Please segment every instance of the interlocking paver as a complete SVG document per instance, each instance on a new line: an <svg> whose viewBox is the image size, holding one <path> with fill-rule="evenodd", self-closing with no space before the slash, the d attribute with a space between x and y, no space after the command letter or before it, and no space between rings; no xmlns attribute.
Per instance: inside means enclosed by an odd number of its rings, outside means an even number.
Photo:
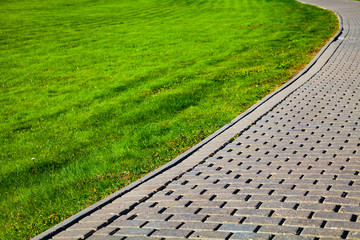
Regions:
<svg viewBox="0 0 360 240"><path fill-rule="evenodd" d="M184 238L190 235L191 234L191 230L187 230L173 229L161 229L151 234L154 236L159 237L163 237L168 239L171 238Z"/></svg>
<svg viewBox="0 0 360 240"><path fill-rule="evenodd" d="M116 220L109 224L108 226L111 227L139 227L145 223L147 221L143 220L123 220L119 219L121 220Z"/></svg>
<svg viewBox="0 0 360 240"><path fill-rule="evenodd" d="M150 234L153 230L151 229L133 228L120 228L119 231L116 232L112 235L117 236L146 236Z"/></svg>
<svg viewBox="0 0 360 240"><path fill-rule="evenodd" d="M327 46L311 67L299 77L293 80L237 118L229 125L157 171L113 195L92 210L85 211L79 219L70 219L37 239L181 239L185 238L218 239L360 239L360 133L359 129L360 111L360 2L344 0L302 0L337 12L341 16L343 29L340 35Z"/></svg>
<svg viewBox="0 0 360 240"><path fill-rule="evenodd" d="M181 227L181 229L194 230L213 230L219 226L219 224L217 223L199 222L187 222L189 223L184 223Z"/></svg>
<svg viewBox="0 0 360 240"><path fill-rule="evenodd" d="M205 231L196 231L191 235L190 234L189 239L207 239L211 240L218 239L226 239L232 234L228 232L223 232Z"/></svg>
<svg viewBox="0 0 360 240"><path fill-rule="evenodd" d="M256 229L257 225L252 225L251 223L249 224L223 224L218 230L218 231L223 232L233 232L231 233L240 232L252 232Z"/></svg>
<svg viewBox="0 0 360 240"><path fill-rule="evenodd" d="M82 239L88 236L94 232L94 230L89 230L84 229L80 230L69 230L63 231L58 234L53 238L56 239L61 239L65 238L67 239L71 238L76 239Z"/></svg>
<svg viewBox="0 0 360 240"><path fill-rule="evenodd" d="M149 222L141 227L143 228L160 229L175 229L181 226L182 224L182 222L178 222L160 221L153 221Z"/></svg>
<svg viewBox="0 0 360 240"><path fill-rule="evenodd" d="M272 235L270 234L255 233L243 232L236 232L229 238L232 240L250 240L248 239L256 240L271 239Z"/></svg>

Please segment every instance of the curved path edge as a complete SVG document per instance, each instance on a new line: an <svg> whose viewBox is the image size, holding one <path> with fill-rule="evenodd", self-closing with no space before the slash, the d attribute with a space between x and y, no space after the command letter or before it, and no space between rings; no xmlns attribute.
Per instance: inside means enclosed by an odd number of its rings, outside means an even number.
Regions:
<svg viewBox="0 0 360 240"><path fill-rule="evenodd" d="M336 11L332 11L337 15L339 23L339 30L318 53L315 57L305 68L279 88L265 97L260 101L235 118L230 122L205 139L171 161L156 170L98 202L63 221L33 238L33 240L42 240L49 239L77 223L83 219L116 200L159 176L165 172L171 170L176 166L178 169L167 175L179 176L191 166L199 164L199 160L214 154L230 142L239 132L239 126L245 131L254 121L271 110L276 105L319 71L327 62L333 54L342 43L342 36L346 36L347 32L344 32L342 17ZM147 191L145 197L162 187L166 181L155 181L159 183L157 187ZM168 176L170 182L174 179ZM184 166L178 167L185 162ZM93 234L90 230L89 235ZM143 200L139 199L140 203ZM193 157L196 159L189 159ZM191 160L188 162L185 160ZM143 192L142 188L140 191Z"/></svg>

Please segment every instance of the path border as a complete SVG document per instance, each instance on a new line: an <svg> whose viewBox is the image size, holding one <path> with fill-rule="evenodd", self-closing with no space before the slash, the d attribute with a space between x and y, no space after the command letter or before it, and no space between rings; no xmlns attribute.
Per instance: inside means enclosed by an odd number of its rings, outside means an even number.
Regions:
<svg viewBox="0 0 360 240"><path fill-rule="evenodd" d="M83 210L52 227L31 239L34 240L44 240L49 239L88 216L127 193L171 168L176 166L192 155L201 148L250 114L272 98L277 95L290 86L309 71L318 61L319 59L329 47L333 43L338 40L344 29L343 26L343 19L337 12L333 11L338 18L339 26L339 30L319 52L311 62L301 71L295 76L276 90L268 95L241 114L202 141L161 167L127 186ZM331 57L338 47L336 47L331 53L326 61L321 65L324 66L329 58ZM307 4L306 2L301 4Z"/></svg>

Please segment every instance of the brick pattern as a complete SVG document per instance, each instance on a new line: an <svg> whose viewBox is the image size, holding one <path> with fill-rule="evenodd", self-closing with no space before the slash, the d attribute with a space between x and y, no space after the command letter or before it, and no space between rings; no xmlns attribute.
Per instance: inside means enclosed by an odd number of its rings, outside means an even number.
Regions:
<svg viewBox="0 0 360 240"><path fill-rule="evenodd" d="M197 164L187 164L181 174L171 169L157 177L150 183L144 185L118 199L53 237L55 239L251 239L360 239L360 153L360 131L359 127L360 111L360 3L348 3L342 0L328 0L325 7L338 10L344 20L344 31L338 49L321 70L264 114L255 119L249 126L238 130L237 136L215 151L211 150L206 157L197 159Z"/></svg>

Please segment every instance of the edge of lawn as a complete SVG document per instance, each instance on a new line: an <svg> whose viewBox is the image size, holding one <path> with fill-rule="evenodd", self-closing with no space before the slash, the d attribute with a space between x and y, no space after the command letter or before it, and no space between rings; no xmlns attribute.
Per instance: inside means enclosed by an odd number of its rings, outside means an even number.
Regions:
<svg viewBox="0 0 360 240"><path fill-rule="evenodd" d="M160 167L154 171L148 174L118 191L79 212L31 239L36 240L49 239L55 235L78 222L104 206L134 189L153 178L184 161L186 159L209 142L234 125L265 103L291 85L310 70L315 65L319 59L332 43L336 41L343 32L343 24L342 17L337 12L333 11L337 16L339 23L339 29L337 32L317 54L311 62L296 75L273 92L269 94L221 128L197 144L189 149L166 164ZM332 51L328 58L330 58L337 48L337 47L330 51Z"/></svg>

